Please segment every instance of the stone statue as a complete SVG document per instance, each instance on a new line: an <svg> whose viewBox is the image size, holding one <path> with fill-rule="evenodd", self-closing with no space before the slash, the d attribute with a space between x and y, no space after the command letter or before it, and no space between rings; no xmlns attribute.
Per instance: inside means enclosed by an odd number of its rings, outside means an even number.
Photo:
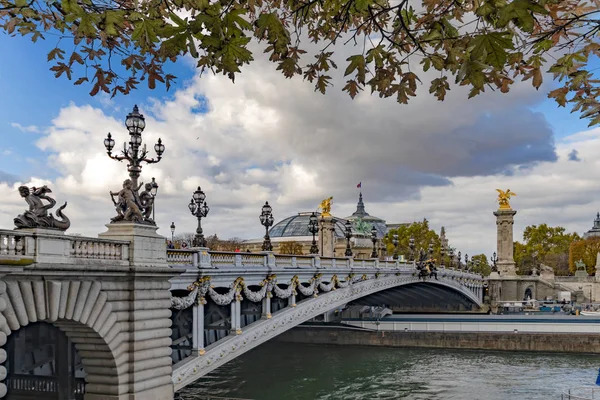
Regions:
<svg viewBox="0 0 600 400"><path fill-rule="evenodd" d="M512 192L508 189L504 191L500 189L496 189L499 194L497 200L499 204L499 209L511 209L511 207L509 201L512 196L516 196L516 193Z"/></svg>
<svg viewBox="0 0 600 400"><path fill-rule="evenodd" d="M333 197L329 197L329 198L322 200L318 208L319 209L320 207L321 211L322 209L321 216L326 217L330 217L331 215L331 205Z"/></svg>
<svg viewBox="0 0 600 400"><path fill-rule="evenodd" d="M352 222L352 225L355 231L362 234L366 235L370 235L373 225L370 224L362 220L362 218L358 218Z"/></svg>
<svg viewBox="0 0 600 400"><path fill-rule="evenodd" d="M45 185L40 188L33 187L30 189L25 186L20 186L18 189L21 196L29 206L29 210L14 218L14 223L17 228L47 228L65 230L70 227L70 220L61 212L67 205L66 201L62 206L57 209L56 214L62 220L58 220L50 213L47 212L56 205L56 201L46 195L53 192ZM42 200L46 200L49 204L45 204Z"/></svg>
<svg viewBox="0 0 600 400"><path fill-rule="evenodd" d="M111 191L110 194L118 215L110 220L113 222L126 221L131 222L144 223L145 219L142 213L143 206L137 193L143 184L140 184L137 188L133 188L133 185L131 179L126 179L123 183L123 189L116 193ZM115 201L114 196L118 196L118 201Z"/></svg>
<svg viewBox="0 0 600 400"><path fill-rule="evenodd" d="M143 214L145 221L152 221L151 217L153 209L154 198L151 193L152 186L151 182L144 185L145 190L141 192L139 196L141 204L144 210Z"/></svg>
<svg viewBox="0 0 600 400"><path fill-rule="evenodd" d="M576 267L576 271L586 271L586 266L584 262L580 259L574 263Z"/></svg>

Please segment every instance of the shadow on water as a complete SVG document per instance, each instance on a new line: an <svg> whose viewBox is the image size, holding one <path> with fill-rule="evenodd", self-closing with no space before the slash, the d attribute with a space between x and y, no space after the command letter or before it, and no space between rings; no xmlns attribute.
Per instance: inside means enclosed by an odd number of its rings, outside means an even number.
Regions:
<svg viewBox="0 0 600 400"><path fill-rule="evenodd" d="M600 362L597 355L581 355L534 353L492 352L460 350L392 348L275 343L266 343L220 368L182 391L186 400L205 395L261 400L365 400L369 399L452 400L539 400L560 399L560 393L570 387L594 384Z"/></svg>

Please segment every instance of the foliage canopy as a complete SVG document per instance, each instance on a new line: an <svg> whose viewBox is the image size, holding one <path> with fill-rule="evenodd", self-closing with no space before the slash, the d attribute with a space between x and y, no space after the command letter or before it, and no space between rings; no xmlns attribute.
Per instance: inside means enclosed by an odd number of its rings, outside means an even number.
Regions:
<svg viewBox="0 0 600 400"><path fill-rule="evenodd" d="M557 275L564 275L568 270L568 256L571 243L581 239L577 233L567 233L565 228L560 226L555 227L551 227L544 223L539 225L531 225L526 227L523 234L523 243L519 242L514 242L514 258L519 274L529 274L534 266L540 263L547 264L552 267Z"/></svg>
<svg viewBox="0 0 600 400"><path fill-rule="evenodd" d="M197 67L226 75L233 80L241 67L254 59L248 45L254 37L285 77L301 76L314 84L316 90L324 94L332 80L331 70L337 68L334 58L335 45L340 43L357 48L342 67L347 80L342 89L353 98L366 88L382 97L395 97L399 103L406 103L416 94L421 78L428 76L429 92L442 101L453 83L469 87L471 98L487 89L507 92L517 79L530 80L534 87L539 88L546 70L562 85L548 94L561 106L570 105L592 124L600 123L600 87L588 65L589 58L600 56L599 31L600 0L421 0L420 4L404 0L6 0L0 0L0 25L8 34L28 36L34 42L41 38L55 38L56 44L47 57L57 78L65 75L77 85L89 83L92 95L102 92L127 94L144 80L152 90L159 82L169 87L175 77L164 70L164 64L188 54L197 60ZM315 43L319 50L311 51L311 43Z"/></svg>

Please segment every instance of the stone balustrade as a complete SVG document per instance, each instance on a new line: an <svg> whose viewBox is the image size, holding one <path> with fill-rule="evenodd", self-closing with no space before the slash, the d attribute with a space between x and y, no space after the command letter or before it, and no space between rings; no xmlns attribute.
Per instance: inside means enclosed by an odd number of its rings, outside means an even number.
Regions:
<svg viewBox="0 0 600 400"><path fill-rule="evenodd" d="M33 231L17 230L0 230L0 264L19 265L27 265L35 262L42 263L67 264L78 263L104 263L112 265L129 265L129 242L117 240L92 238L66 235L59 231L38 229Z"/></svg>

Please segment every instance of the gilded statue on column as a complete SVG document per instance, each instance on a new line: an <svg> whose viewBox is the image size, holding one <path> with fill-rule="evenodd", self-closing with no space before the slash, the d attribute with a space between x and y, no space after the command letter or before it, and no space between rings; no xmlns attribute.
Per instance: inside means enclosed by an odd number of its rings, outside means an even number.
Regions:
<svg viewBox="0 0 600 400"><path fill-rule="evenodd" d="M496 190L499 194L497 200L499 204L499 209L504 210L502 209L510 210L511 208L509 201L512 196L516 196L516 193L512 192L508 189L504 191L500 189L496 189Z"/></svg>
<svg viewBox="0 0 600 400"><path fill-rule="evenodd" d="M331 215L331 205L333 197L329 197L329 198L322 200L318 208L322 210L321 212L321 216L326 217L330 217Z"/></svg>

